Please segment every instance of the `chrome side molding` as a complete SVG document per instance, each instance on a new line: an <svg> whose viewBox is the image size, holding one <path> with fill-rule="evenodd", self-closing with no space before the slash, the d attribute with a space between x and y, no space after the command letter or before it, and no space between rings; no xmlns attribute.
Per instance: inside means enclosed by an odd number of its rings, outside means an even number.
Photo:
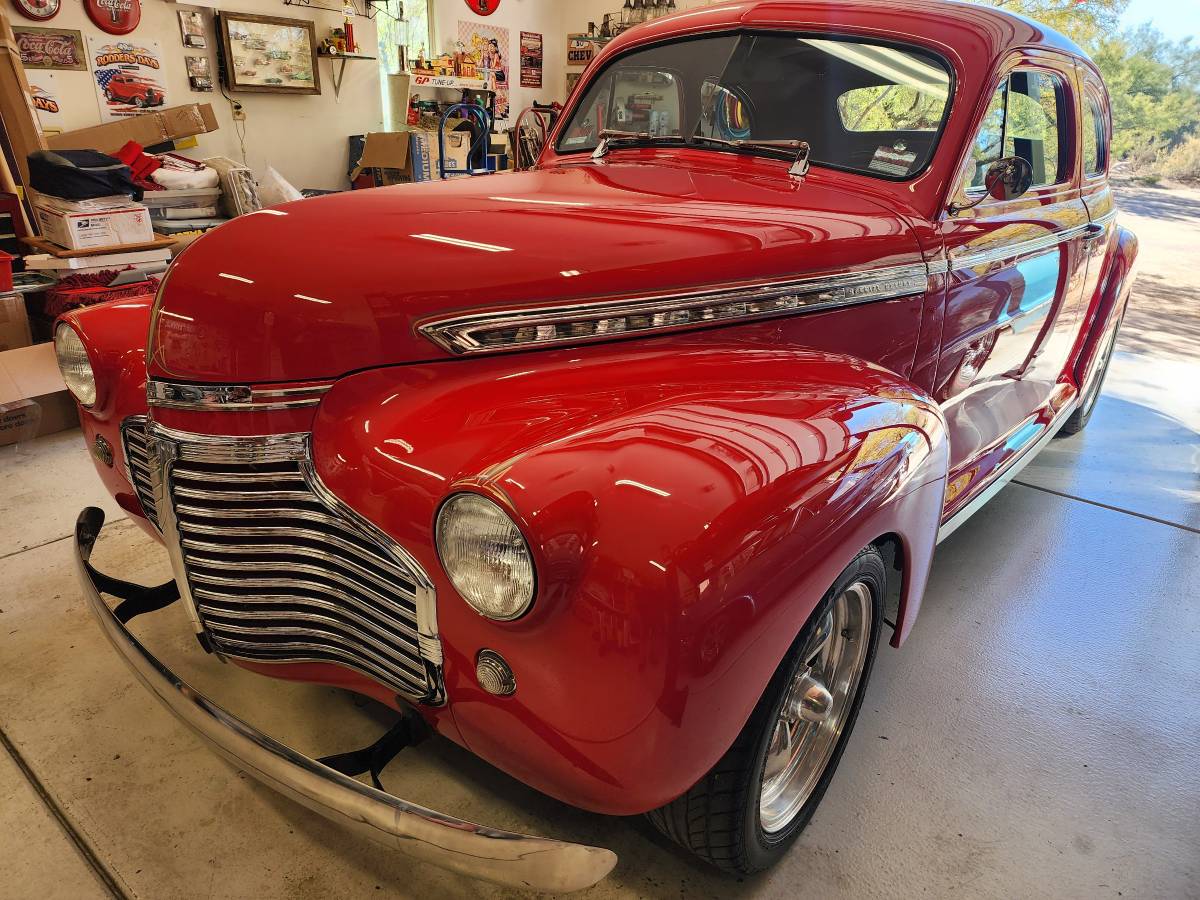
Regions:
<svg viewBox="0 0 1200 900"><path fill-rule="evenodd" d="M569 892L588 888L607 876L618 860L611 850L504 831L479 825L419 806L350 778L285 745L229 713L183 681L145 649L106 605L86 564L104 521L103 511L91 507L80 514L75 533L75 563L80 582L92 612L108 640L144 686L182 722L242 771L346 828L415 858L471 877L514 888L547 892Z"/></svg>
<svg viewBox="0 0 1200 900"><path fill-rule="evenodd" d="M332 388L332 381L299 386L207 385L150 380L147 383L147 398L149 407L188 410L229 411L258 410L263 411L312 407L319 404L324 394Z"/></svg>
<svg viewBox="0 0 1200 900"><path fill-rule="evenodd" d="M433 342L454 354L471 354L578 343L653 332L668 332L733 321L754 320L824 311L865 303L922 293L928 288L929 268L923 263L853 271L749 286L606 300L571 305L522 308L461 315L425 322L418 330Z"/></svg>

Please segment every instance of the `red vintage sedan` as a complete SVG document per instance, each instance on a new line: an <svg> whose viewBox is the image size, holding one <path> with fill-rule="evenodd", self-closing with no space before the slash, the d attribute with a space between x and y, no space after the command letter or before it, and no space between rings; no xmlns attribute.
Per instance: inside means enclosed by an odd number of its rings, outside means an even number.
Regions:
<svg viewBox="0 0 1200 900"><path fill-rule="evenodd" d="M681 845L730 872L751 872L776 862L814 814L849 737L882 635L898 648L915 623L935 546L998 491L1056 432L1076 433L1091 416L1130 291L1137 239L1117 224L1108 179L1110 120L1107 92L1095 67L1072 42L1032 22L988 8L932 0L759 2L693 10L622 34L588 68L533 171L334 195L247 214L198 241L173 262L153 303L128 301L68 314L57 328L58 353L102 477L121 504L170 554L176 580L147 589L97 573L87 561L104 516L86 509L76 531L82 582L105 633L154 694L240 766L323 813L422 859L504 884L565 891L596 883L617 861L610 851L488 829L416 806L379 790L378 769L430 728L554 798L608 815L644 814ZM400 710L399 723L373 747L314 760L276 742L184 685L126 630L127 620L179 600L206 652L267 676L349 687Z"/></svg>

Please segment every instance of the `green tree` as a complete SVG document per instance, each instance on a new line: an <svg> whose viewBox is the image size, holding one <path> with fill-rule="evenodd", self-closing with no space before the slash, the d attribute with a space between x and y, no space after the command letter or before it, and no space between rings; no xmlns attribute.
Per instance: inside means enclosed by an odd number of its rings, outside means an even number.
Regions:
<svg viewBox="0 0 1200 900"><path fill-rule="evenodd" d="M1068 36L1081 46L1086 48L1105 35L1116 33L1121 16L1130 0L977 0L1015 14L1022 15L1048 26Z"/></svg>

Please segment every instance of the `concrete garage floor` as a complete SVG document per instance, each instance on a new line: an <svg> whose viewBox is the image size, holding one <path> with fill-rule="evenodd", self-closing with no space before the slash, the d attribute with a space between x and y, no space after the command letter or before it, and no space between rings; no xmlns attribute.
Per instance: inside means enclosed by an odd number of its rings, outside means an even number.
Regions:
<svg viewBox="0 0 1200 900"><path fill-rule="evenodd" d="M674 850L643 822L587 815L539 795L441 739L404 753L383 773L386 786L403 796L490 825L611 846L622 862L588 897L1200 897L1200 401L1200 297L1194 252L1200 244L1200 193L1146 189L1121 190L1122 216L1142 237L1142 275L1101 404L1085 434L1055 442L1014 483L940 548L919 626L902 652L882 648L857 731L821 810L791 855L774 871L742 881L724 878ZM71 569L67 536L80 507L98 503L110 511L110 524L94 558L101 569L150 583L169 577L163 554L108 502L74 431L0 453L0 720L9 753L0 752L0 895L7 897L172 897L308 898L511 896L351 839L324 820L251 781L210 753L149 696L111 651L84 609ZM209 660L195 647L181 609L139 620L135 630L181 675L231 709L313 755L362 746L381 732L381 712L335 690L274 683Z"/></svg>

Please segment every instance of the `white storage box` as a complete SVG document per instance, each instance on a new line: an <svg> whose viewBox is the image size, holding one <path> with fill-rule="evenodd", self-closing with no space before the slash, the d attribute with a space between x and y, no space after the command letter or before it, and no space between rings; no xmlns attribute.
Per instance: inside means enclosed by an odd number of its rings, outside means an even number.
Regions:
<svg viewBox="0 0 1200 900"><path fill-rule="evenodd" d="M80 250L148 243L155 240L150 213L145 206L131 202L127 205L99 210L76 210L66 201L50 201L46 198L39 197L33 201L33 208L41 234L48 240L70 250Z"/></svg>
<svg viewBox="0 0 1200 900"><path fill-rule="evenodd" d="M146 191L142 200L142 204L154 211L166 208L177 207L207 207L216 205L221 193L220 187L207 188L183 189L174 190Z"/></svg>

